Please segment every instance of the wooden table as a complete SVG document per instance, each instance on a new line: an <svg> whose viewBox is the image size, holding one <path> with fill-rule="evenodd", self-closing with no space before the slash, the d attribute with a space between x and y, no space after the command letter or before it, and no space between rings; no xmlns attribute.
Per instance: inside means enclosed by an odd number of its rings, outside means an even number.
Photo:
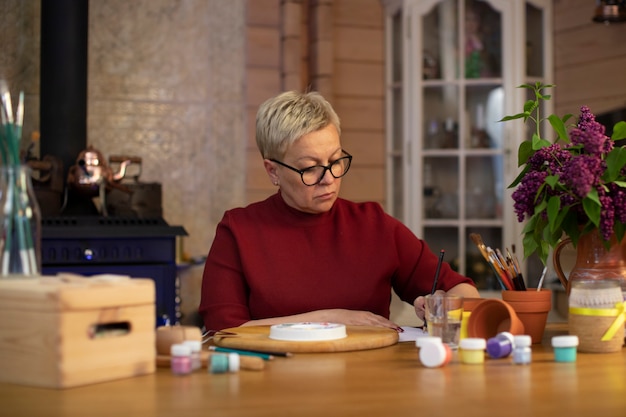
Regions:
<svg viewBox="0 0 626 417"><path fill-rule="evenodd" d="M360 416L553 416L580 416L609 417L626 415L626 349L614 354L578 354L577 363L555 363L549 341L552 335L565 333L562 327L547 328L542 345L533 346L533 362L529 365L513 365L509 359L487 359L484 365L462 365L456 356L451 363L442 368L428 369L420 364L414 343L406 342L385 348L363 351L340 353L298 354L291 358L278 358L269 362L263 371L243 371L233 374L209 374L205 371L182 377L172 376L168 368L160 368L155 374L63 390L43 389L0 383L0 416L168 416Z"/></svg>

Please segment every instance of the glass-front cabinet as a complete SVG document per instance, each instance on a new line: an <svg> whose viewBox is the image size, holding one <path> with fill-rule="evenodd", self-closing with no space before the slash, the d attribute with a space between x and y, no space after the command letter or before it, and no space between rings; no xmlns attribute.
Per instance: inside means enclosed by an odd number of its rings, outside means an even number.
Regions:
<svg viewBox="0 0 626 417"><path fill-rule="evenodd" d="M508 186L518 174L517 149L521 141L530 137L523 121L499 122L504 116L521 112L530 90L518 88L521 84L537 82L552 83L551 38L551 1L489 0L391 0L382 2L386 5L387 94L388 210L427 242L434 252L445 249L447 261L460 272L473 278L481 290L500 289L492 270L470 238L471 233L479 233L486 245L504 251L508 248L522 262L521 227L515 216Z"/></svg>

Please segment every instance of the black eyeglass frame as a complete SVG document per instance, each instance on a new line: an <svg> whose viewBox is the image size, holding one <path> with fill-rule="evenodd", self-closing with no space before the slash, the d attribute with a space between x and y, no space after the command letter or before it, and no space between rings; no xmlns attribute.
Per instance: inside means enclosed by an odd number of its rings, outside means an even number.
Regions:
<svg viewBox="0 0 626 417"><path fill-rule="evenodd" d="M269 160L300 174L301 178L303 184L307 186L312 186L316 185L320 183L324 177L327 171L336 179L340 178L346 175L349 170L351 166L353 156L346 151L342 149L341 152L346 155L343 156L325 166L321 165L315 165L301 170L287 164L281 161L271 158ZM323 171L319 178L315 183L311 184L307 184L304 180L304 175L307 171L319 167L323 168ZM337 176L332 172L331 167L338 162L347 159L349 164L341 176Z"/></svg>

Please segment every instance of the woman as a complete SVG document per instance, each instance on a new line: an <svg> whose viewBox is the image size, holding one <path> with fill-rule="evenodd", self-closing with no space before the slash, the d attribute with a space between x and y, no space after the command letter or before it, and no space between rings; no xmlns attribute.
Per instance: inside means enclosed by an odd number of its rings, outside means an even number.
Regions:
<svg viewBox="0 0 626 417"><path fill-rule="evenodd" d="M354 203L338 197L342 178L349 170L353 157L340 145L340 120L332 107L319 93L286 92L268 100L260 106L256 121L256 139L268 177L279 191L264 201L227 211L219 224L204 269L200 311L207 329L216 330L243 325L267 325L290 322L334 322L349 325L371 325L399 329L398 325L389 320L391 289L403 300L414 305L418 316L423 317L423 295L431 292L438 258L409 229L383 211L378 203ZM471 297L479 297L472 280L456 273L444 262L441 269L436 289Z"/></svg>

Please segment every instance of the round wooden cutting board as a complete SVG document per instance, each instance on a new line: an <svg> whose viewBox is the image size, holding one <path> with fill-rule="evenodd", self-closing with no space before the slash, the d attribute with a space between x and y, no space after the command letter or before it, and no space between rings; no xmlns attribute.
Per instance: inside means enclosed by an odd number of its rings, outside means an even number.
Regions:
<svg viewBox="0 0 626 417"><path fill-rule="evenodd" d="M220 336L214 336L213 343L217 346L236 349L242 349L277 352L309 353L326 352L338 352L353 351L379 348L392 345L398 342L398 332L392 329L370 326L346 326L347 337L341 339L320 341L293 341L275 340L269 338L270 326L246 326L226 329L222 330L236 335Z"/></svg>

